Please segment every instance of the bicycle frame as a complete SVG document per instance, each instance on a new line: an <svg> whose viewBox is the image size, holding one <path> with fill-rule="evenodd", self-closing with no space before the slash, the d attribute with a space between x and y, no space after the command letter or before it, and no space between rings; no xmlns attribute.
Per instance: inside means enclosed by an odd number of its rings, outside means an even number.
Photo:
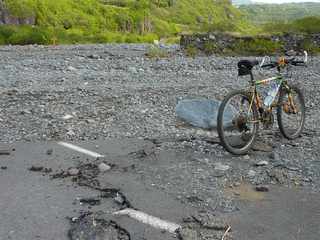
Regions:
<svg viewBox="0 0 320 240"><path fill-rule="evenodd" d="M260 80L254 80L252 73L251 75L251 87L252 99L251 99L249 108L248 113L249 115L251 108L252 110L252 105L255 101L255 103L259 110L260 114L264 111L264 108L262 103L261 98L257 90L257 86L270 84L273 81L277 81L280 86L285 82L282 75L280 74L277 76L272 77ZM271 111L274 106L275 105L271 105L269 109L267 110ZM279 93L280 89L279 87L277 94Z"/></svg>

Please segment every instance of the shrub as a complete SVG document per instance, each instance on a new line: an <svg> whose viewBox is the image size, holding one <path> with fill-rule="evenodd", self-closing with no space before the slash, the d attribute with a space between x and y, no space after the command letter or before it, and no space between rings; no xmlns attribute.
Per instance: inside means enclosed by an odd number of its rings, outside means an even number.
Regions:
<svg viewBox="0 0 320 240"><path fill-rule="evenodd" d="M302 47L303 49L307 51L309 52L307 53L315 54L319 54L320 52L320 46L314 43L309 39L307 39L303 42Z"/></svg>
<svg viewBox="0 0 320 240"><path fill-rule="evenodd" d="M292 27L295 31L300 32L309 33L307 34L319 33L320 31L320 18L318 17L307 17L305 18L299 19L295 21L292 23Z"/></svg>
<svg viewBox="0 0 320 240"><path fill-rule="evenodd" d="M237 54L252 55L265 55L272 54L278 52L282 50L282 45L281 43L270 41L272 40L263 39L255 38L257 39L247 40L239 40L239 42L232 48L233 52Z"/></svg>
<svg viewBox="0 0 320 240"><path fill-rule="evenodd" d="M163 41L167 44L179 44L180 42L180 37L178 36L176 37L171 37L163 39Z"/></svg>
<svg viewBox="0 0 320 240"><path fill-rule="evenodd" d="M0 27L0 35L4 40L5 38L5 40L9 38L14 34L15 34L17 30L14 26L10 26L5 25L1 26Z"/></svg>
<svg viewBox="0 0 320 240"><path fill-rule="evenodd" d="M199 50L194 46L190 45L191 46L187 46L185 50L185 52L186 56L190 57L194 57L198 54Z"/></svg>
<svg viewBox="0 0 320 240"><path fill-rule="evenodd" d="M53 36L51 35L49 31L41 28L35 27L25 26L23 27L19 27L19 30L16 31L7 38L6 42L10 44L17 45L40 44L44 44L42 45L50 44Z"/></svg>
<svg viewBox="0 0 320 240"><path fill-rule="evenodd" d="M169 52L167 50L163 49L158 46L154 45L151 45L148 49L146 55L147 57L152 58L165 58L169 56Z"/></svg>
<svg viewBox="0 0 320 240"><path fill-rule="evenodd" d="M218 48L216 44L212 42L206 42L204 45L204 50L205 54L210 55L211 55L218 52Z"/></svg>

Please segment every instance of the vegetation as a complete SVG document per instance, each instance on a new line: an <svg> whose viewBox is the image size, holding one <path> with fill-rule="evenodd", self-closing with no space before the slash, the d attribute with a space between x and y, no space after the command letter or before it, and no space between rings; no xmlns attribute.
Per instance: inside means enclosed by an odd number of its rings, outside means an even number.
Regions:
<svg viewBox="0 0 320 240"><path fill-rule="evenodd" d="M273 53L281 52L282 48L282 44L278 42L274 42L270 40L256 38L258 39L253 39L249 41L240 40L233 48L231 52L239 55L269 55Z"/></svg>
<svg viewBox="0 0 320 240"><path fill-rule="evenodd" d="M260 28L263 34L271 35L294 34L303 35L304 38L300 47L312 53L320 53L320 46L311 39L311 34L320 34L320 3L290 3L288 4L263 4L245 5L238 7L247 15L247 19ZM236 52L239 51L246 51L250 53L250 49L258 53L263 54L264 51L274 49L281 50L281 43L273 44L266 42L260 42L256 40L256 43L252 42L247 45L245 43L242 47L242 44L233 50Z"/></svg>
<svg viewBox="0 0 320 240"><path fill-rule="evenodd" d="M231 5L228 0L198 0L196 1L190 0L80 0L3 0L5 6L9 9L11 14L20 18L31 17L35 18L35 26L0 26L0 43L23 44L31 43L48 44L73 43L102 42L152 42L154 39L165 38L171 39L168 41L177 41L178 34L182 32L207 31L221 31L254 32L255 28L253 27L244 20L240 11Z"/></svg>
<svg viewBox="0 0 320 240"><path fill-rule="evenodd" d="M195 57L199 52L198 48L197 48L194 46L191 45L189 46L185 49L185 52L186 56L191 57Z"/></svg>
<svg viewBox="0 0 320 240"><path fill-rule="evenodd" d="M300 33L311 34L320 33L320 17L308 17L296 20L289 23L278 22L268 23L264 25L263 26L263 27L266 32L273 33Z"/></svg>
<svg viewBox="0 0 320 240"><path fill-rule="evenodd" d="M254 23L261 24L271 22L281 22L288 23L298 19L314 16L320 16L320 3L306 2L308 3L296 3L274 4L261 4L241 5L239 8L246 16L248 20Z"/></svg>
<svg viewBox="0 0 320 240"><path fill-rule="evenodd" d="M13 16L20 18L31 18L35 20L35 26L27 25L0 25L0 44L59 44L125 42L132 43L146 42L150 43L160 39L167 43L178 43L180 33L186 33L215 31L228 32L233 34L254 36L260 34L279 34L288 33L311 34L320 32L320 17L314 17L298 18L307 15L320 15L320 4L314 3L271 5L248 5L237 8L231 5L229 0L123 0L0 0L0 10L5 6ZM206 43L203 50L207 54L218 53L229 54L265 54L281 50L282 45L262 38L254 37L249 41L239 41L233 49L221 49L214 43ZM157 47L151 47L146 55L153 58L167 57L168 53ZM320 52L319 48L307 36L303 46L313 52ZM186 49L186 54L192 57L198 54L196 47L191 46Z"/></svg>
<svg viewBox="0 0 320 240"><path fill-rule="evenodd" d="M204 50L205 54L210 55L214 53L216 53L220 50L218 50L218 46L213 42L206 42L204 45Z"/></svg>
<svg viewBox="0 0 320 240"><path fill-rule="evenodd" d="M167 58L169 56L169 52L167 50L163 49L156 45L151 45L148 49L147 53L146 54L147 57L152 58Z"/></svg>

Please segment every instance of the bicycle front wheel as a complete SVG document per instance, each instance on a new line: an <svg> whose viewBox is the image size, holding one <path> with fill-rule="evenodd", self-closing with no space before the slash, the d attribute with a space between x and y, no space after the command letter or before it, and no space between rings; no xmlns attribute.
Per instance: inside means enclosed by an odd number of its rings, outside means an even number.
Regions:
<svg viewBox="0 0 320 240"><path fill-rule="evenodd" d="M258 129L259 122L258 121L258 113L257 108L251 96L246 91L242 90L235 90L228 94L222 102L219 108L217 123L217 129L221 143L227 151L233 154L238 155L246 154L250 149L255 139Z"/></svg>
<svg viewBox="0 0 320 240"><path fill-rule="evenodd" d="M294 86L283 87L280 93L278 105L277 110L277 119L280 131L286 139L294 139L299 137L304 127L305 119L305 104L304 97L302 91L298 87Z"/></svg>

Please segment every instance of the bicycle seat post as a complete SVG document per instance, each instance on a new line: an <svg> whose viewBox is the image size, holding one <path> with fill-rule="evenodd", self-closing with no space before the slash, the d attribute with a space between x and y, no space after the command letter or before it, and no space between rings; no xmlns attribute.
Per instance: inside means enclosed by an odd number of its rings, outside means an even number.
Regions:
<svg viewBox="0 0 320 240"><path fill-rule="evenodd" d="M250 72L250 76L251 84L254 84L254 78L252 70Z"/></svg>

